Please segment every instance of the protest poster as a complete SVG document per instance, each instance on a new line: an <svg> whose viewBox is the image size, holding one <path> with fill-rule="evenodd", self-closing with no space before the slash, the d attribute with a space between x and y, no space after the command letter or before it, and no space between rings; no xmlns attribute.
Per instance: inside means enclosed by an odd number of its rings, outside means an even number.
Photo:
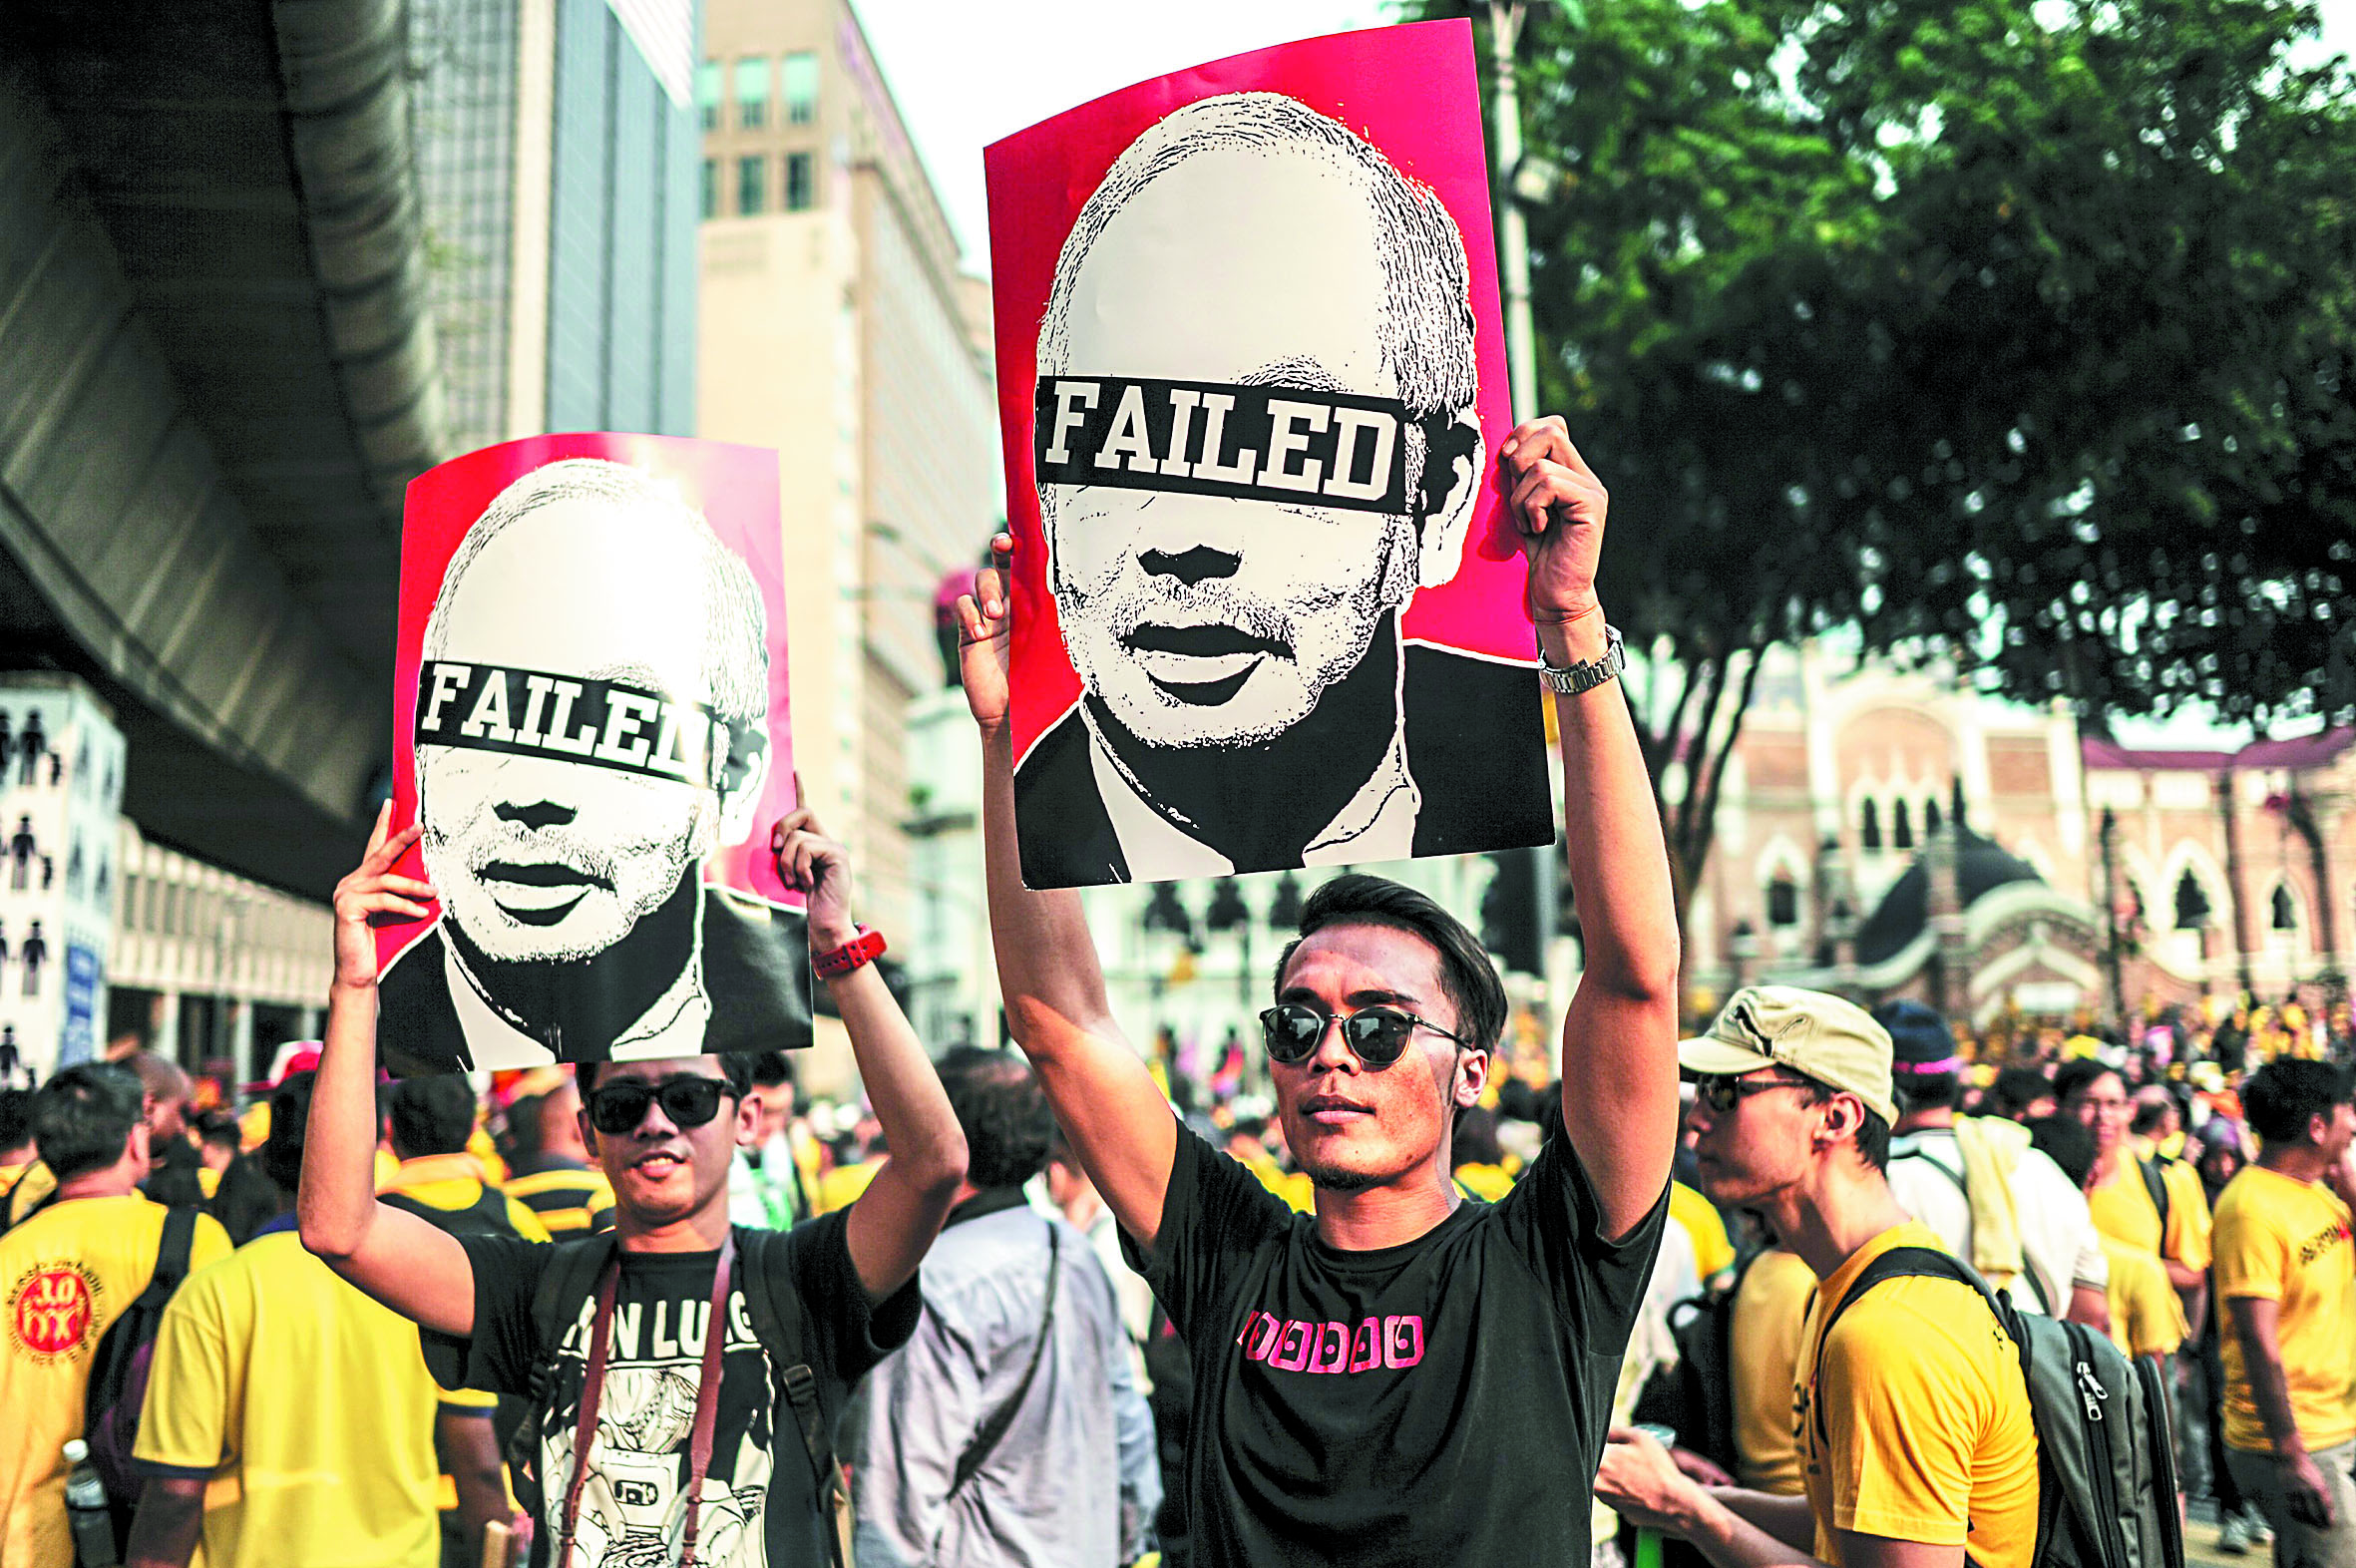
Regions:
<svg viewBox="0 0 2356 1568"><path fill-rule="evenodd" d="M1470 26L1445 20L1343 34L1261 50L1134 85L1012 136L986 149L998 385L1013 559L1010 713L1023 878L1030 887L1065 887L1461 853L1548 843L1553 833L1521 551L1496 489L1496 450L1511 423Z"/></svg>
<svg viewBox="0 0 2356 1568"><path fill-rule="evenodd" d="M809 1043L811 988L802 898L779 883L769 849L771 825L794 805L776 453L701 440L595 433L538 436L475 452L422 474L406 492L396 663L393 827L423 826L399 870L434 883L432 919L379 925L380 1051L392 1071L410 1073L778 1048Z"/></svg>

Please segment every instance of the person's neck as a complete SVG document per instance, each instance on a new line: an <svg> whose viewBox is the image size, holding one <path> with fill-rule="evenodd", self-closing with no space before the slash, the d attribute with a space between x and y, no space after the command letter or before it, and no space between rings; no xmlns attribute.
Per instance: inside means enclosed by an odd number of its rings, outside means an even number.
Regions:
<svg viewBox="0 0 2356 1568"><path fill-rule="evenodd" d="M1399 641L1395 614L1383 617L1358 667L1326 689L1309 715L1268 741L1242 746L1151 746L1124 730L1095 697L1087 699L1097 732L1125 771L1144 786L1150 804L1185 832L1227 857L1239 873L1299 866L1308 845L1342 812L1379 765L1398 732ZM1282 791L1269 787L1274 779L1284 780Z"/></svg>
<svg viewBox="0 0 2356 1568"><path fill-rule="evenodd" d="M1362 1252L1401 1245L1416 1240L1444 1222L1463 1201L1437 1161L1426 1161L1398 1178L1370 1187L1348 1191L1320 1185L1315 1188L1315 1221L1320 1238L1336 1250Z"/></svg>
<svg viewBox="0 0 2356 1568"><path fill-rule="evenodd" d="M693 1213L673 1220L650 1223L624 1210L616 1210L615 1229L619 1250L631 1253L688 1253L717 1251L730 1230L724 1189Z"/></svg>
<svg viewBox="0 0 2356 1568"><path fill-rule="evenodd" d="M2311 1184L2321 1181L2329 1170L2332 1163L2316 1145L2303 1142L2284 1146L2264 1145L2256 1163L2263 1168L2290 1179Z"/></svg>
<svg viewBox="0 0 2356 1568"><path fill-rule="evenodd" d="M137 1192L141 1173L128 1159L114 1165L84 1172L58 1182L54 1198L60 1202L92 1198L125 1197Z"/></svg>
<svg viewBox="0 0 2356 1568"><path fill-rule="evenodd" d="M1091 1187L1075 1193L1069 1201L1057 1206L1068 1223L1085 1234L1105 1208L1100 1193Z"/></svg>
<svg viewBox="0 0 2356 1568"><path fill-rule="evenodd" d="M1951 1129L1956 1119L1956 1113L1952 1107L1941 1106L1910 1111L1903 1114L1893 1126L1893 1133L1903 1134L1921 1131Z"/></svg>
<svg viewBox="0 0 2356 1568"><path fill-rule="evenodd" d="M1830 1277L1862 1247L1911 1218L1895 1199L1882 1173L1843 1162L1821 1164L1810 1178L1759 1205L1781 1244L1801 1258L1820 1282Z"/></svg>

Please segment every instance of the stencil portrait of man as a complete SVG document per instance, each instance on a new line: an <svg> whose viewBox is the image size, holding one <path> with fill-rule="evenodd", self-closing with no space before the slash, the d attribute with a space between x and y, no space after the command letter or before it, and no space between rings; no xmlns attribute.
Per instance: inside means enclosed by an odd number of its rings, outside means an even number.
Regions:
<svg viewBox="0 0 2356 1568"><path fill-rule="evenodd" d="M500 492L467 531L443 575L422 641L414 751L421 857L443 906L434 928L394 959L381 980L382 1036L389 1063L408 1072L549 1061L672 1056L798 1043L809 1036L808 980L800 916L703 881L703 864L717 849L749 838L770 759L768 617L751 570L675 491L638 467L578 457L535 468Z"/></svg>
<svg viewBox="0 0 2356 1568"><path fill-rule="evenodd" d="M1034 461L1055 611L1082 697L1024 754L1016 776L1024 881L1043 888L1359 862L1543 841L1549 836L1537 696L1528 666L1403 639L1399 617L1417 591L1455 576L1490 460L1477 414L1475 330L1462 235L1441 199L1344 125L1283 94L1251 91L1194 102L1153 124L1115 159L1063 241L1038 339Z"/></svg>

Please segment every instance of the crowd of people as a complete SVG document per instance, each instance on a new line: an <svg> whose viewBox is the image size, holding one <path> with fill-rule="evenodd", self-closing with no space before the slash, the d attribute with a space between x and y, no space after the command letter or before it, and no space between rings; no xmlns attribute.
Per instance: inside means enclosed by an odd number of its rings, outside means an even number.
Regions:
<svg viewBox="0 0 2356 1568"><path fill-rule="evenodd" d="M1556 420L1520 427L1502 452L1546 668L1604 672L1556 687L1567 865L1587 960L1548 1086L1509 1081L1497 1067L1508 997L1477 938L1431 899L1380 877L1341 874L1308 897L1260 1020L1266 1103L1243 1100L1228 1052L1216 1090L1174 1085L1113 1017L1079 895L1024 886L1014 824L1002 567L959 604L965 687L982 742L988 911L1013 1048L929 1053L874 967L846 852L802 809L776 824L777 875L806 898L811 953L859 1068L859 1105L804 1105L784 1053L595 1061L480 1076L380 1072L374 920L424 917L432 888L395 870L416 832L383 821L335 899L335 967L322 1041L286 1053L242 1108L150 1053L70 1066L0 1104L0 1563L178 1565L1124 1564L1603 1565L1675 1551L1727 1568L1821 1563L1833 1568L2181 1568L2180 1496L2214 1497L2229 1551L2270 1536L2282 1568L2356 1565L2355 1107L2335 1021L2157 1022L2126 1037L1968 1036L1926 1005L1753 985L1681 1040L1676 913L1656 811L1593 586L1605 497Z"/></svg>

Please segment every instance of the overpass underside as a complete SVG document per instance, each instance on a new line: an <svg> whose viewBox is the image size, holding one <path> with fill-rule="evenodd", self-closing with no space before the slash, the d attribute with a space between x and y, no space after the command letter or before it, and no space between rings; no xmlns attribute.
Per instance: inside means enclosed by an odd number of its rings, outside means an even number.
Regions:
<svg viewBox="0 0 2356 1568"><path fill-rule="evenodd" d="M0 14L0 667L60 667L84 675L112 702L130 741L124 810L152 836L287 889L322 895L355 860L390 760L390 689L401 494L408 479L449 454L426 293L426 249L409 135L401 0L13 0Z"/></svg>

